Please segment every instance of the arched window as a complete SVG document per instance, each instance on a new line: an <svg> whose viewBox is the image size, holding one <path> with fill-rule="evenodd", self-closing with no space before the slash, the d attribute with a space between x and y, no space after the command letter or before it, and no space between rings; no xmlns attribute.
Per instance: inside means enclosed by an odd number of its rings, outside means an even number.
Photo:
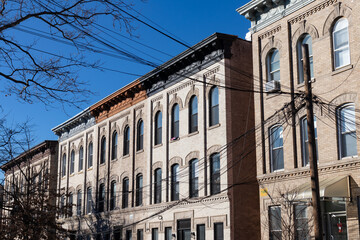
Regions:
<svg viewBox="0 0 360 240"><path fill-rule="evenodd" d="M144 129L144 124L142 120L141 119L138 121L137 130L137 151L141 150L143 149L143 145Z"/></svg>
<svg viewBox="0 0 360 240"><path fill-rule="evenodd" d="M105 185L103 182L102 185L101 183L99 187L98 198L98 212L102 212L104 211L105 197Z"/></svg>
<svg viewBox="0 0 360 240"><path fill-rule="evenodd" d="M129 187L129 177L128 179L127 177L123 179L123 183L122 188L123 186L122 193L122 208L126 208L128 207L128 203Z"/></svg>
<svg viewBox="0 0 360 240"><path fill-rule="evenodd" d="M138 206L142 205L143 195L142 197L143 193L143 178L142 174L137 174L136 179L136 206Z"/></svg>
<svg viewBox="0 0 360 240"><path fill-rule="evenodd" d="M314 78L313 59L312 43L312 39L310 35L308 34L304 34L299 40L297 44L297 48L298 64L298 71L299 75L298 82L299 84L304 82L303 60L302 51L302 45L308 45L309 52L310 72L310 77L313 78Z"/></svg>
<svg viewBox="0 0 360 240"><path fill-rule="evenodd" d="M116 131L114 131L112 135L112 144L111 159L113 160L117 158L117 151L118 139L118 135Z"/></svg>
<svg viewBox="0 0 360 240"><path fill-rule="evenodd" d="M162 115L161 111L158 111L155 116L155 145L157 145L162 143Z"/></svg>
<svg viewBox="0 0 360 240"><path fill-rule="evenodd" d="M129 126L126 126L124 130L124 134L123 151L123 155L125 156L129 154L130 142L130 130Z"/></svg>
<svg viewBox="0 0 360 240"><path fill-rule="evenodd" d="M80 171L84 168L83 167L84 151L82 146L81 145L79 152L79 158L78 171Z"/></svg>
<svg viewBox="0 0 360 240"><path fill-rule="evenodd" d="M87 203L86 210L87 214L92 213L93 209L93 204L92 193L92 189L93 188L89 187L87 189Z"/></svg>
<svg viewBox="0 0 360 240"><path fill-rule="evenodd" d="M175 139L179 137L179 106L178 104L174 104L173 108L172 106L171 119L171 138Z"/></svg>
<svg viewBox="0 0 360 240"><path fill-rule="evenodd" d="M212 154L210 158L210 180L211 188L210 190L212 195L220 193L221 188L220 181L220 154L218 153L214 153L216 154Z"/></svg>
<svg viewBox="0 0 360 240"><path fill-rule="evenodd" d="M74 193L70 192L68 198L68 216L71 217L72 217L73 213L73 194Z"/></svg>
<svg viewBox="0 0 360 240"><path fill-rule="evenodd" d="M78 216L82 215L81 214L82 208L81 210L82 206L82 191L80 190L78 190L77 195L77 202L76 211Z"/></svg>
<svg viewBox="0 0 360 240"><path fill-rule="evenodd" d="M333 40L333 50L334 64L334 68L336 69L346 65L350 64L350 59L349 42L348 21L346 18L340 18L334 25L332 34Z"/></svg>
<svg viewBox="0 0 360 240"><path fill-rule="evenodd" d="M115 180L111 182L110 191L110 210L114 210L116 206L116 182Z"/></svg>
<svg viewBox="0 0 360 240"><path fill-rule="evenodd" d="M161 196L162 190L161 192L162 180L162 172L160 168L157 168L154 172L154 203L161 203Z"/></svg>
<svg viewBox="0 0 360 240"><path fill-rule="evenodd" d="M179 164L173 164L171 168L171 199L172 201L179 200Z"/></svg>
<svg viewBox="0 0 360 240"><path fill-rule="evenodd" d="M355 109L354 104L347 104L338 109L338 132L339 152L340 158L342 158L352 156L356 156L357 154L357 147L356 126Z"/></svg>
<svg viewBox="0 0 360 240"><path fill-rule="evenodd" d="M274 49L268 54L267 59L267 69L268 81L280 81L280 60L279 51L276 49Z"/></svg>
<svg viewBox="0 0 360 240"><path fill-rule="evenodd" d="M70 174L74 173L75 163L75 151L73 150L71 151L70 164Z"/></svg>
<svg viewBox="0 0 360 240"><path fill-rule="evenodd" d="M210 102L209 106L210 110L209 112L210 120L210 126L213 126L219 123L219 100L218 87L212 87L212 90L211 88L209 96Z"/></svg>
<svg viewBox="0 0 360 240"><path fill-rule="evenodd" d="M101 164L105 163L106 159L106 138L104 137L102 137L101 142L100 157L100 164Z"/></svg>
<svg viewBox="0 0 360 240"><path fill-rule="evenodd" d="M190 161L189 176L189 183L190 183L189 187L190 191L190 198L194 197L198 197L198 180L199 174L198 163L198 159L194 159Z"/></svg>
<svg viewBox="0 0 360 240"><path fill-rule="evenodd" d="M300 125L301 135L302 159L302 164L303 166L307 166L309 164L309 160L308 141L307 117L303 117L301 120ZM315 136L316 150L318 149L317 146L317 129L316 118L314 115L314 124ZM318 151L316 151L317 153L318 155Z"/></svg>
<svg viewBox="0 0 360 240"><path fill-rule="evenodd" d="M92 167L93 163L93 144L91 141L88 146L88 168Z"/></svg>
<svg viewBox="0 0 360 240"><path fill-rule="evenodd" d="M278 125L276 125L270 129L270 134L269 138L270 142L270 149L271 171L275 171L280 170L284 168L283 145L283 130L282 126Z"/></svg>
<svg viewBox="0 0 360 240"><path fill-rule="evenodd" d="M66 174L66 155L64 152L62 160L62 176L63 178Z"/></svg>
<svg viewBox="0 0 360 240"><path fill-rule="evenodd" d="M198 102L197 95L196 97L195 95L191 97L189 104L189 133L192 133L198 131Z"/></svg>

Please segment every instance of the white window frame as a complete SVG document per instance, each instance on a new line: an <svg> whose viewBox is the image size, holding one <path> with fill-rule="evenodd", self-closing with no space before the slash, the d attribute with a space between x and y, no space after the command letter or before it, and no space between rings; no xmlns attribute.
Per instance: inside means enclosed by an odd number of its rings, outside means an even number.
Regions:
<svg viewBox="0 0 360 240"><path fill-rule="evenodd" d="M338 143L339 159L350 157L353 157L358 155L357 152L357 146L356 127L356 116L355 107L353 103L347 103L349 104L345 104L338 108L337 113L337 121L338 139ZM356 148L356 154L344 156L344 150L342 147L343 143L342 136L345 134L355 134ZM353 124L354 130L342 132L342 124L344 121L341 116L343 111L346 109L350 109L348 108L353 108L354 118L354 122Z"/></svg>
<svg viewBox="0 0 360 240"><path fill-rule="evenodd" d="M273 129L281 128L281 131L283 131L283 129L282 125L273 125L269 130L269 138L270 156L270 168L271 172L282 171L284 168L285 167L283 166L283 168L275 169L274 168L274 153L273 155L274 150L282 149L282 155L283 163L284 166L284 145L283 142L281 147L273 147L273 140L272 136L273 132ZM280 134L283 135L283 133ZM283 140L283 137L282 138Z"/></svg>
<svg viewBox="0 0 360 240"><path fill-rule="evenodd" d="M279 50L275 48L270 51L267 57L267 74L268 82L272 81L276 81L280 82L280 54ZM275 55L273 54L278 54L279 56L279 61L278 59L279 64L279 68L273 69L272 70L272 66L271 68L273 61L272 63L271 58ZM275 72L279 72L279 79L274 79L271 77L273 73L277 73Z"/></svg>
<svg viewBox="0 0 360 240"><path fill-rule="evenodd" d="M348 20L345 18L340 18L335 22L332 33L333 55L333 60L334 68L335 70L350 64L351 63L350 56L349 36L349 31L348 26L349 28ZM347 39L347 45L336 49L335 46L335 41L336 33L337 33L344 30L345 29L346 29ZM340 51L343 51L346 50L348 51L348 55L346 60L344 64L343 65L339 65L339 64L336 60L336 53ZM341 28L337 29L338 25L345 20L346 22L346 26Z"/></svg>

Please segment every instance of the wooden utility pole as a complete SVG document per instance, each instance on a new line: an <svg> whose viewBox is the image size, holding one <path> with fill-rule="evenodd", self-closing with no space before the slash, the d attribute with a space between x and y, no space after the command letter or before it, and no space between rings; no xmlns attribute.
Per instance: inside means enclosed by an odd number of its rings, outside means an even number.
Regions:
<svg viewBox="0 0 360 240"><path fill-rule="evenodd" d="M320 201L319 186L318 170L317 163L317 152L315 138L314 118L313 109L312 94L311 83L310 68L310 64L308 44L302 45L303 67L305 88L306 98L307 120L308 142L309 155L310 171L311 180L312 198L313 216L314 222L314 228L315 240L322 240L323 238L321 211Z"/></svg>

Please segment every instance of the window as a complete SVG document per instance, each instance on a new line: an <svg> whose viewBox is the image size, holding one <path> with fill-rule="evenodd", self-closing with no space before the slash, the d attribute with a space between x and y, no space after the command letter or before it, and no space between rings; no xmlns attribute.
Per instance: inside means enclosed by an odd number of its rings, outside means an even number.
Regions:
<svg viewBox="0 0 360 240"><path fill-rule="evenodd" d="M87 200L86 213L88 214L92 212L93 208L92 192L92 188L90 187L88 188L87 189Z"/></svg>
<svg viewBox="0 0 360 240"><path fill-rule="evenodd" d="M63 178L66 174L66 155L64 152L62 160L62 176Z"/></svg>
<svg viewBox="0 0 360 240"><path fill-rule="evenodd" d="M70 174L74 173L75 163L75 151L73 150L71 151L70 164Z"/></svg>
<svg viewBox="0 0 360 240"><path fill-rule="evenodd" d="M91 141L88 146L88 168L92 167L93 163L93 144Z"/></svg>
<svg viewBox="0 0 360 240"><path fill-rule="evenodd" d="M312 43L312 39L310 35L308 34L304 34L299 40L297 44L297 48L298 64L298 71L299 75L298 82L300 84L304 82L303 62L302 49L302 45L308 45L309 52L310 72L310 77L313 78L314 78L313 60Z"/></svg>
<svg viewBox="0 0 360 240"><path fill-rule="evenodd" d="M218 124L219 122L219 100L218 89L217 87L213 87L210 91L209 97L210 101L209 118L210 116L210 126L213 126Z"/></svg>
<svg viewBox="0 0 360 240"><path fill-rule="evenodd" d="M220 193L220 154L218 153L214 153L216 154L212 154L210 158L210 175L211 193L212 195Z"/></svg>
<svg viewBox="0 0 360 240"><path fill-rule="evenodd" d="M129 126L126 126L124 130L124 135L123 152L123 156L129 155L130 141L130 130Z"/></svg>
<svg viewBox="0 0 360 240"><path fill-rule="evenodd" d="M129 177L128 179L127 177L123 179L123 185L122 196L123 194L122 201L122 208L126 208L128 207L128 203L129 187Z"/></svg>
<svg viewBox="0 0 360 240"><path fill-rule="evenodd" d="M157 168L154 173L154 203L160 203L161 201L161 192L162 188L161 184L162 180L162 172L160 168Z"/></svg>
<svg viewBox="0 0 360 240"><path fill-rule="evenodd" d="M114 210L116 206L116 181L112 181L111 183L110 190L110 210Z"/></svg>
<svg viewBox="0 0 360 240"><path fill-rule="evenodd" d="M355 113L355 109L354 104L347 104L339 109L338 112L338 124L339 146L340 158L357 155L357 149L356 130Z"/></svg>
<svg viewBox="0 0 360 240"><path fill-rule="evenodd" d="M132 231L130 230L126 230L126 240L132 240Z"/></svg>
<svg viewBox="0 0 360 240"><path fill-rule="evenodd" d="M349 41L348 24L348 20L345 18L340 18L334 25L332 34L333 40L333 46L334 68L336 69L346 65L350 64L350 60Z"/></svg>
<svg viewBox="0 0 360 240"><path fill-rule="evenodd" d="M139 120L137 127L137 151L141 150L143 149L143 145L144 131L144 124L142 120Z"/></svg>
<svg viewBox="0 0 360 240"><path fill-rule="evenodd" d="M69 193L68 202L68 216L71 217L72 217L73 211L73 193Z"/></svg>
<svg viewBox="0 0 360 240"><path fill-rule="evenodd" d="M152 228L152 240L158 240L158 228Z"/></svg>
<svg viewBox="0 0 360 240"><path fill-rule="evenodd" d="M189 103L190 103L189 108L189 133L192 133L198 131L198 100L196 95L192 96Z"/></svg>
<svg viewBox="0 0 360 240"><path fill-rule="evenodd" d="M191 219L182 219L177 221L177 234L176 239L182 240L186 240L191 239Z"/></svg>
<svg viewBox="0 0 360 240"><path fill-rule="evenodd" d="M142 174L138 174L136 177L136 206L138 206L142 205L143 186L143 178Z"/></svg>
<svg viewBox="0 0 360 240"><path fill-rule="evenodd" d="M308 219L307 218L307 206L304 204L296 204L294 207L294 211L295 217L294 215L295 221L295 226L296 240L305 240L309 239Z"/></svg>
<svg viewBox="0 0 360 240"><path fill-rule="evenodd" d="M179 164L173 164L171 168L171 199L172 201L179 200Z"/></svg>
<svg viewBox="0 0 360 240"><path fill-rule="evenodd" d="M274 49L268 54L267 59L267 67L268 81L280 81L280 60L279 51L276 49Z"/></svg>
<svg viewBox="0 0 360 240"><path fill-rule="evenodd" d="M111 159L113 160L117 158L117 151L118 139L118 135L116 131L114 131L112 135L112 144Z"/></svg>
<svg viewBox="0 0 360 240"><path fill-rule="evenodd" d="M102 212L104 211L105 197L105 184L101 183L103 184L100 184L99 188L98 203L98 212Z"/></svg>
<svg viewBox="0 0 360 240"><path fill-rule="evenodd" d="M284 168L283 149L283 127L278 125L273 127L270 130L270 137L269 135L270 143L270 149L271 171L273 171L280 170Z"/></svg>
<svg viewBox="0 0 360 240"><path fill-rule="evenodd" d="M65 208L64 210L65 204L65 195L63 195L65 194L61 195L60 200L60 205L61 215L62 217L64 212Z"/></svg>
<svg viewBox="0 0 360 240"><path fill-rule="evenodd" d="M280 206L272 206L270 207L269 208L269 228L270 240L281 240L282 238L281 219L281 210Z"/></svg>
<svg viewBox="0 0 360 240"><path fill-rule="evenodd" d="M78 167L78 171L81 171L83 169L83 165L84 151L82 146L81 145L79 152L79 160Z"/></svg>
<svg viewBox="0 0 360 240"><path fill-rule="evenodd" d="M122 240L122 226L114 226L113 233L113 237L114 239L112 240Z"/></svg>
<svg viewBox="0 0 360 240"><path fill-rule="evenodd" d="M176 104L172 107L171 118L171 138L173 139L177 139L179 136L179 106L180 105Z"/></svg>
<svg viewBox="0 0 360 240"><path fill-rule="evenodd" d="M77 201L76 212L79 217L81 214L81 210L82 212L81 208L82 202L82 191L80 190L78 190L77 195Z"/></svg>
<svg viewBox="0 0 360 240"><path fill-rule="evenodd" d="M162 115L161 111L158 111L155 116L155 145L157 145L162 143Z"/></svg>
<svg viewBox="0 0 360 240"><path fill-rule="evenodd" d="M194 159L190 161L190 177L189 181L190 185L190 198L194 197L198 197L198 177L199 173L198 166L198 159Z"/></svg>
<svg viewBox="0 0 360 240"><path fill-rule="evenodd" d="M305 166L309 164L309 159L308 140L308 134L307 123L307 119L305 116L303 119L302 117L300 124L301 134L301 138L302 156L302 160L303 166ZM317 149L317 129L316 118L314 115L314 123L315 135L316 151Z"/></svg>
<svg viewBox="0 0 360 240"><path fill-rule="evenodd" d="M196 226L196 240L205 240L205 224L200 224Z"/></svg>
<svg viewBox="0 0 360 240"><path fill-rule="evenodd" d="M223 227L223 223L214 223L214 240L224 240Z"/></svg>
<svg viewBox="0 0 360 240"><path fill-rule="evenodd" d="M137 232L137 240L143 240L143 229L138 229Z"/></svg>
<svg viewBox="0 0 360 240"><path fill-rule="evenodd" d="M172 240L173 239L172 236L172 228L170 227L165 227L165 240Z"/></svg>
<svg viewBox="0 0 360 240"><path fill-rule="evenodd" d="M106 155L106 138L104 137L102 137L101 142L100 157L100 164L101 164L105 163Z"/></svg>

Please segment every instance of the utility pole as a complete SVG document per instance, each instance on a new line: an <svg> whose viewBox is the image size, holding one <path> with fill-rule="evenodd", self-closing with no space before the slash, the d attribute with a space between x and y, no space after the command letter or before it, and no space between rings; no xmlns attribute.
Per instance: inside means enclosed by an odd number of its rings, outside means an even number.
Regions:
<svg viewBox="0 0 360 240"><path fill-rule="evenodd" d="M308 142L309 155L310 171L311 181L312 197L312 201L314 224L314 228L315 240L322 240L323 238L321 211L320 201L319 186L319 181L318 174L316 146L315 138L314 119L313 108L311 83L310 68L309 49L307 44L302 45L303 66L306 100L307 120Z"/></svg>

